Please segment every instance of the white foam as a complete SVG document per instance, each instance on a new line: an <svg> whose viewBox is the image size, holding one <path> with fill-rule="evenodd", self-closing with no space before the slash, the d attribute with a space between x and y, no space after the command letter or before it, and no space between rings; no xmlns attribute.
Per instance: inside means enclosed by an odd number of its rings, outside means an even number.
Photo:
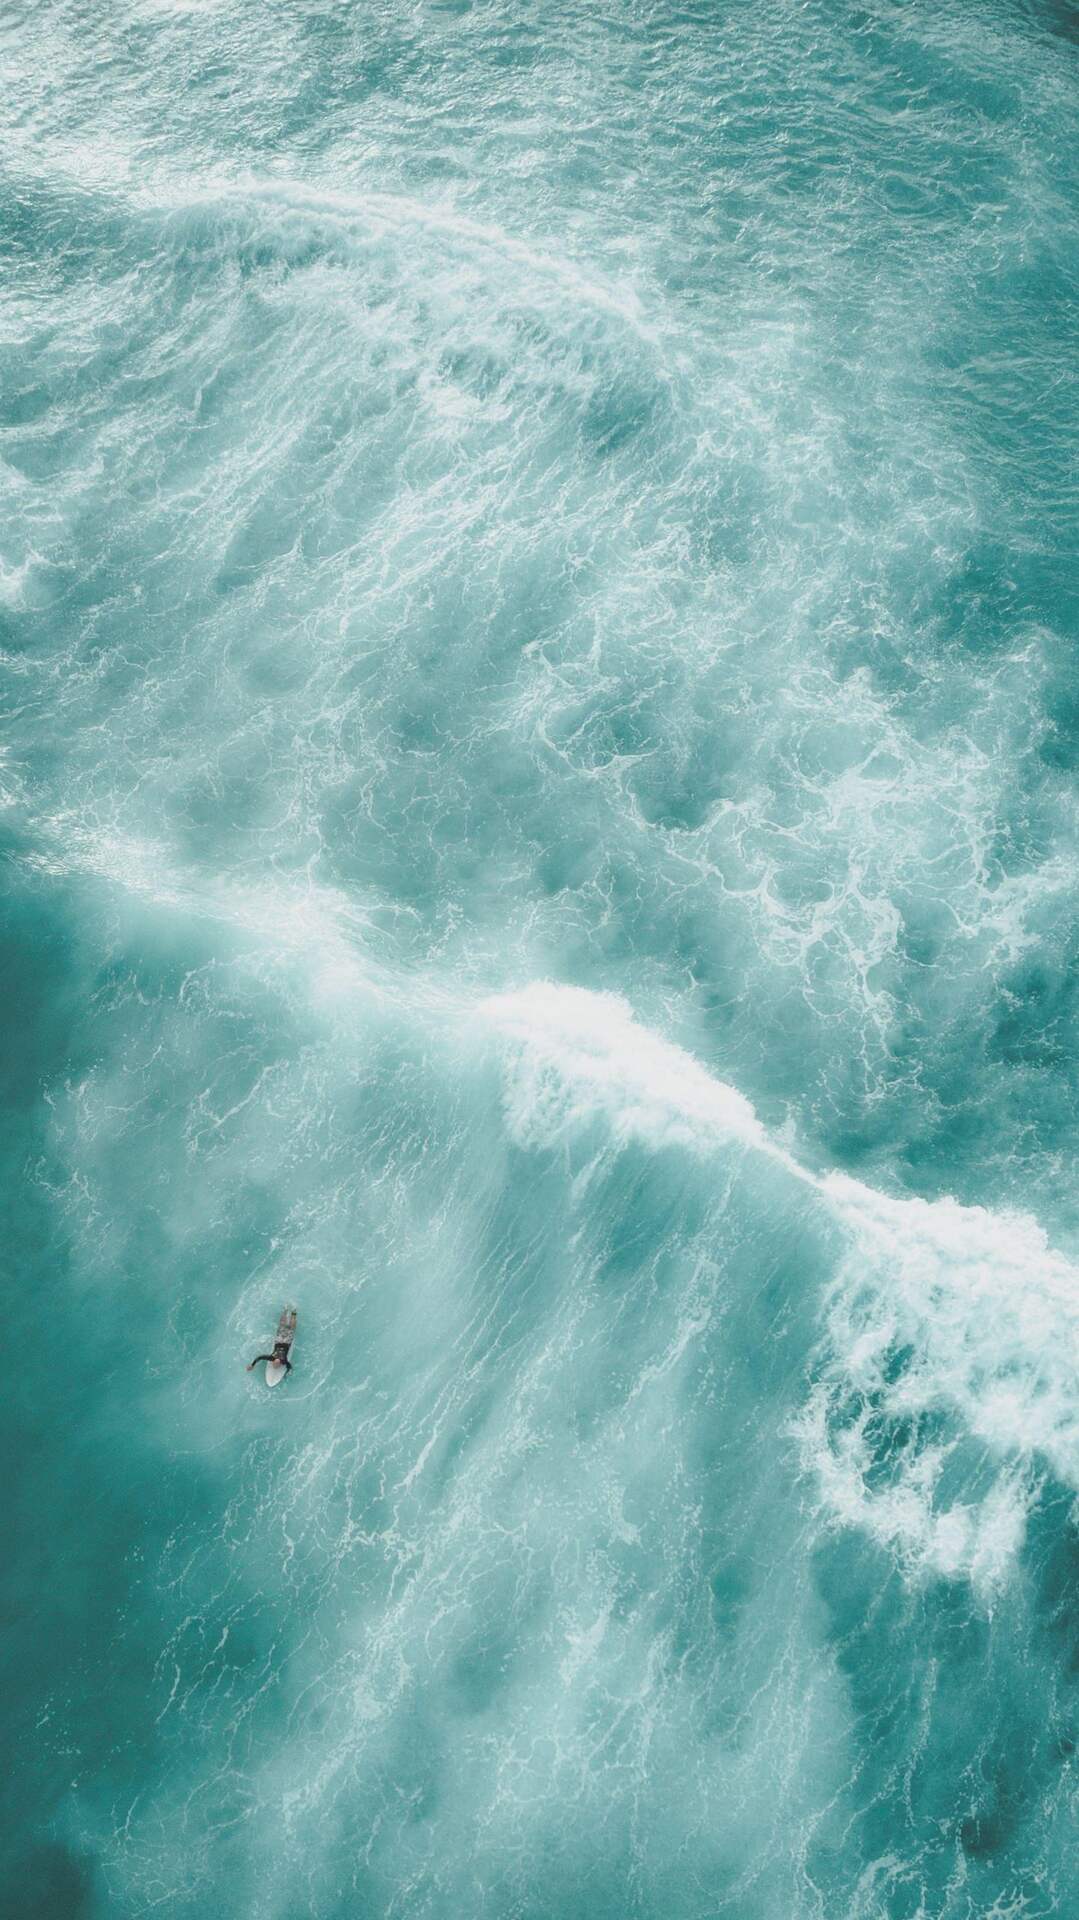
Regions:
<svg viewBox="0 0 1079 1920"><path fill-rule="evenodd" d="M657 331L647 322L637 290L627 280L613 283L583 271L575 261L534 246L521 237L459 211L450 200L426 202L407 195L332 189L281 176L253 178L233 185L232 191L249 197L282 202L290 209L303 209L323 215L362 221L382 231L416 227L448 236L454 241L491 251L522 266L532 276L556 283L577 300L616 316L644 340L655 341Z"/></svg>
<svg viewBox="0 0 1079 1920"><path fill-rule="evenodd" d="M820 1187L850 1234L850 1248L827 1300L825 1373L798 1428L805 1458L816 1474L825 1509L836 1519L858 1523L916 1568L967 1575L982 1586L998 1581L1022 1545L1028 1502L1046 1465L1069 1486L1079 1488L1079 1274L1029 1215L884 1195L844 1176L832 1175ZM937 1488L950 1462L976 1489L943 1505ZM894 1437L883 1477L868 1432L870 1420ZM944 1439L922 1440L918 1429L944 1414Z"/></svg>
<svg viewBox="0 0 1079 1920"><path fill-rule="evenodd" d="M815 1189L845 1237L848 1248L823 1307L824 1339L816 1362L820 1377L793 1429L827 1521L860 1527L897 1554L908 1570L964 1577L987 1589L1002 1578L1022 1546L1027 1508L1045 1466L1079 1491L1079 1273L1028 1215L883 1194L841 1174L818 1179L769 1136L743 1095L708 1073L692 1056L637 1024L623 999L541 982L485 1002L483 1012L505 1038L505 1111L512 1136L523 1146L546 1147L602 1117L615 1141L681 1146L703 1156L730 1142L770 1157ZM942 1479L948 1469L966 1491L941 1498ZM943 1414L940 1432L924 1433L918 1421ZM892 1452L875 1459L881 1440Z"/></svg>
<svg viewBox="0 0 1079 1920"><path fill-rule="evenodd" d="M544 982L484 1001L482 1011L507 1039L506 1116L513 1137L522 1145L550 1145L580 1121L602 1114L619 1140L636 1138L656 1147L675 1144L703 1153L730 1139L785 1159L782 1150L772 1145L749 1102L735 1089L711 1076L691 1055L636 1023L629 1005L618 996Z"/></svg>
<svg viewBox="0 0 1079 1920"><path fill-rule="evenodd" d="M871 1491L872 1450L866 1438L864 1417L848 1427L834 1422L835 1406L827 1385L812 1392L806 1409L794 1427L807 1468L814 1474L824 1511L831 1522L861 1528L880 1545L892 1551L909 1572L968 1577L978 1586L993 1587L1006 1574L1024 1540L1028 1491L1020 1475L1003 1473L978 1502L954 1502L937 1511L933 1497L949 1449L933 1445L911 1455L885 1488Z"/></svg>
<svg viewBox="0 0 1079 1920"><path fill-rule="evenodd" d="M25 604L27 586L35 566L40 563L41 555L30 549L21 561L9 563L0 554L0 604L13 612L22 610Z"/></svg>
<svg viewBox="0 0 1079 1920"><path fill-rule="evenodd" d="M412 993L392 969L380 965L365 948L363 937L371 925L368 909L346 893L302 875L247 879L220 873L195 877L174 861L166 845L119 830L90 825L74 814L61 813L39 823L41 849L25 859L34 870L60 875L76 872L94 874L155 907L216 923L251 939L258 959L297 963L310 999L327 1013L355 1006L361 997L414 1004L430 998L430 989L420 981Z"/></svg>

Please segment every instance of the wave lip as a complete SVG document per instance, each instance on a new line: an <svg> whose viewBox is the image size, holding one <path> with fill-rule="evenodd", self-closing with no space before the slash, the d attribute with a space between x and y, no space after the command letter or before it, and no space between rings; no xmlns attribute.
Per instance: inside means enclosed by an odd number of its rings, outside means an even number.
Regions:
<svg viewBox="0 0 1079 1920"><path fill-rule="evenodd" d="M654 1147L677 1145L708 1153L721 1141L737 1140L743 1146L786 1158L770 1141L748 1099L710 1074L690 1054L640 1025L621 996L539 981L521 990L488 998L481 1009L511 1045L506 1085L506 1116L513 1137L522 1145L549 1145L574 1124L603 1114L618 1140L636 1138Z"/></svg>

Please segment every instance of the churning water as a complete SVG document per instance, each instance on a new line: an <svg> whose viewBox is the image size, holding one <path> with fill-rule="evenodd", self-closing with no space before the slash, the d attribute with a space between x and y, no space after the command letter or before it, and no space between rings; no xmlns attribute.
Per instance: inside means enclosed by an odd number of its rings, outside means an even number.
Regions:
<svg viewBox="0 0 1079 1920"><path fill-rule="evenodd" d="M0 30L0 614L3 630L4 1691L4 1912L47 1920L1027 1920L1079 1913L1079 927L1076 376L1079 281L1079 15L1067 0L700 0L425 0L51 0L9 8ZM275 1394L243 1371L290 1299L300 1308L295 1373Z"/></svg>

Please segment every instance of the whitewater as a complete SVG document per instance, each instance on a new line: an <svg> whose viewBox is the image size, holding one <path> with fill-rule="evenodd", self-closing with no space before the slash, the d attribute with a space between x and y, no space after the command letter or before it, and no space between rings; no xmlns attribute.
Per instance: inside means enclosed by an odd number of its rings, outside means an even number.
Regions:
<svg viewBox="0 0 1079 1920"><path fill-rule="evenodd" d="M1079 297L1079 16L1070 0L776 0L776 5L379 0L43 0L0 21L0 1144L4 1333L0 1913L44 1920L1070 1920L1079 1884L1079 615L1076 319ZM300 1312L293 1373L273 1394L248 1371L288 1301Z"/></svg>

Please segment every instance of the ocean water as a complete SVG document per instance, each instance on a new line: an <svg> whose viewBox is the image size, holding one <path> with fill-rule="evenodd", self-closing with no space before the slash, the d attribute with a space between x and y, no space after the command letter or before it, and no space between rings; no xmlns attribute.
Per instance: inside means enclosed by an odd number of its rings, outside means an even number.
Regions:
<svg viewBox="0 0 1079 1920"><path fill-rule="evenodd" d="M40 0L0 22L0 498L4 1554L0 1912L39 1920L1034 1920L1079 1914L1079 589L1079 14L1069 0L685 0L417 0ZM245 1368L289 1299L300 1310L294 1374L275 1394Z"/></svg>

